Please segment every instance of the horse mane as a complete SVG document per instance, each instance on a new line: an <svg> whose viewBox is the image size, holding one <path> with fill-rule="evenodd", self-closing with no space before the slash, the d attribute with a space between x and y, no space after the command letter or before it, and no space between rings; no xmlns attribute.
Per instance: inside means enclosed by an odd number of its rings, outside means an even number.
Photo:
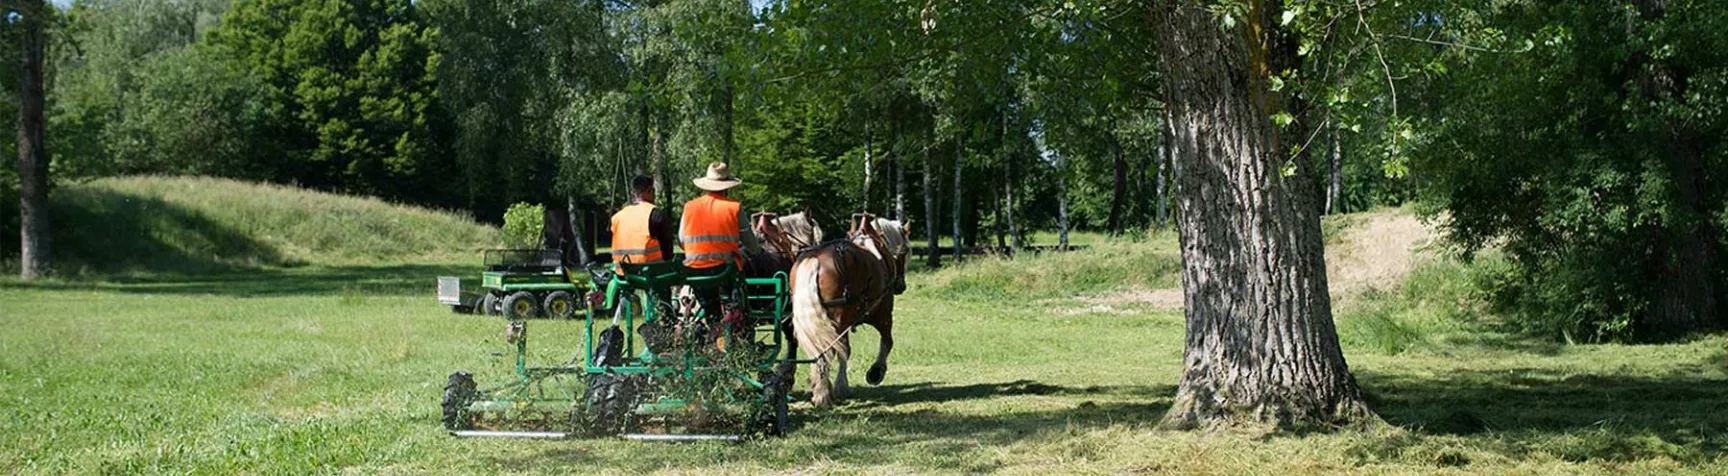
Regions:
<svg viewBox="0 0 1728 476"><path fill-rule="evenodd" d="M825 252L833 250L838 251L842 249L850 249L858 247L850 239L836 239L823 242L807 247L802 250L798 251L794 262L801 261L809 257Z"/></svg>
<svg viewBox="0 0 1728 476"><path fill-rule="evenodd" d="M823 234L818 225L803 212L773 218L773 223L780 229L782 234L797 242L801 242L808 246L823 243Z"/></svg>
<svg viewBox="0 0 1728 476"><path fill-rule="evenodd" d="M886 248L896 255L901 255L906 254L909 250L909 241L905 233L903 225L900 221L883 218L876 218L872 226L878 231L886 242L884 244Z"/></svg>

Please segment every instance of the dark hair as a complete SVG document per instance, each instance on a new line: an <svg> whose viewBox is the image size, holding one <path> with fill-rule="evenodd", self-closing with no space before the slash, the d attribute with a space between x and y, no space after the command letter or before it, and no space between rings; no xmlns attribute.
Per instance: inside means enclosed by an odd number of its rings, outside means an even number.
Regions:
<svg viewBox="0 0 1728 476"><path fill-rule="evenodd" d="M651 189L654 185L654 181L652 177L645 175L636 175L631 180L630 185L631 189L634 194L640 194Z"/></svg>

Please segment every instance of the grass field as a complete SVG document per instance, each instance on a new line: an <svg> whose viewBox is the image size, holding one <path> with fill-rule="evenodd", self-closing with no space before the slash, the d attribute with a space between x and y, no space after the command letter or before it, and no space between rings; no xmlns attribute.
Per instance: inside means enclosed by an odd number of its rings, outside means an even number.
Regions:
<svg viewBox="0 0 1728 476"><path fill-rule="evenodd" d="M445 435L437 420L443 377L457 368L496 378L507 374L502 320L453 314L432 301L432 276L475 274L467 260L405 259L389 264L358 258L192 273L133 274L105 279L67 279L27 285L0 278L0 421L0 473L355 474L496 473L1007 473L1380 474L1388 473L1641 474L1673 473L1728 474L1728 338L1719 336L1663 346L1569 346L1504 334L1454 285L1469 268L1448 261L1422 266L1399 288L1384 290L1339 310L1340 330L1353 371L1388 424L1366 431L1267 436L1250 433L1172 433L1152 429L1176 390L1183 332L1181 314L1130 303L1094 304L1129 281L1160 288L1176 284L1174 239L1156 238L1016 261L988 259L914 276L897 314L897 348L884 386L857 386L854 400L830 411L794 406L791 437L742 443L650 444L610 440L538 441L458 440ZM536 321L530 325L540 361L566 361L578 347L576 323ZM861 329L854 341L857 362L874 358L876 333Z"/></svg>

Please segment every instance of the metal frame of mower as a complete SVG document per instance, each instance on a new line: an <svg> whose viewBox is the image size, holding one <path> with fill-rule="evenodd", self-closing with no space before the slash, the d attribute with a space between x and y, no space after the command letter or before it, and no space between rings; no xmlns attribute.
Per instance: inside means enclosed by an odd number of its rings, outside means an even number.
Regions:
<svg viewBox="0 0 1728 476"><path fill-rule="evenodd" d="M583 351L565 365L527 366L527 331L525 320L511 320L507 339L515 348L515 373L508 381L493 387L478 389L471 374L461 371L449 375L442 404L444 424L453 436L474 437L566 438L580 435L613 436L647 440L735 439L753 435L780 435L786 432L791 370L798 361L785 359L782 331L790 298L786 273L767 278L742 278L733 266L723 266L719 272L689 271L675 262L624 266L624 275L614 274L611 264L589 269L596 291L584 299ZM721 288L724 309L743 309L740 324L720 323L718 331L704 331L705 324L723 322L698 310L687 314L655 304L672 300L660 295L679 285L700 289ZM674 331L656 343L638 342L636 315L641 310L643 328ZM729 416L742 420L743 431L726 434L698 434ZM612 314L598 331L596 322L608 307Z"/></svg>
<svg viewBox="0 0 1728 476"><path fill-rule="evenodd" d="M495 249L482 251L483 270L480 283L481 293L463 293L459 277L438 277L438 294L440 303L450 305L455 312L475 312L487 315L502 315L510 319L540 317L567 319L575 317L578 307L578 300L588 286L571 278L565 266L562 251L555 249Z"/></svg>

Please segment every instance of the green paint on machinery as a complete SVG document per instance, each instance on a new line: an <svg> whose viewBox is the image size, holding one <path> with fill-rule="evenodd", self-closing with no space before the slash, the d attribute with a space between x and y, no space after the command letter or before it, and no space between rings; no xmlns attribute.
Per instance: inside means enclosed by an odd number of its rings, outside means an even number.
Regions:
<svg viewBox="0 0 1728 476"><path fill-rule="evenodd" d="M569 438L579 436L618 436L646 440L735 439L785 433L791 373L798 361L787 355L783 333L790 301L785 272L766 278L745 278L729 265L712 272L685 269L674 262L625 266L621 275L609 264L591 265L580 280L566 278L565 284L588 291L578 303L584 322L582 351L568 363L538 366L528 364L528 321L516 317L509 321L506 341L514 347L514 374L491 387L478 387L473 375L463 370L449 375L442 404L444 426L454 435L468 437ZM690 295L718 295L719 316L710 316ZM687 286L690 291L681 300L672 292ZM510 286L509 275L501 275L503 286Z"/></svg>
<svg viewBox="0 0 1728 476"><path fill-rule="evenodd" d="M475 290L464 289L461 280L455 277L438 277L438 299L441 304L450 305L454 312L499 315L514 319L541 317L564 319L574 318L580 305L577 301L588 286L571 277L559 250L499 249L483 251L483 268L479 288Z"/></svg>

